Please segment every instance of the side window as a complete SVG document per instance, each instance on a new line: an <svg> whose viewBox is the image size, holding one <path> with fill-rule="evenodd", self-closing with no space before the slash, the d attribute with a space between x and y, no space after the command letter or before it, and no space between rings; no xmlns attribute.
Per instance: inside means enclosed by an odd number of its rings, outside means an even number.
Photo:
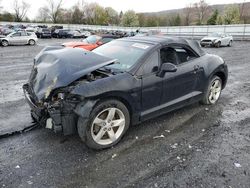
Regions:
<svg viewBox="0 0 250 188"><path fill-rule="evenodd" d="M177 65L179 62L177 54L175 48L171 47L165 47L161 49L160 52L161 64L166 63L171 63Z"/></svg>
<svg viewBox="0 0 250 188"><path fill-rule="evenodd" d="M158 70L159 62L159 56L158 51L155 51L145 62L141 68L140 74L143 75L155 72Z"/></svg>
<svg viewBox="0 0 250 188"><path fill-rule="evenodd" d="M19 32L15 33L12 35L14 37L18 37L22 35L20 34L22 33Z"/></svg>
<svg viewBox="0 0 250 188"><path fill-rule="evenodd" d="M21 32L21 36L27 36L26 32Z"/></svg>
<svg viewBox="0 0 250 188"><path fill-rule="evenodd" d="M175 50L177 54L179 60L179 64L187 62L196 58L197 56L190 50L186 48L180 47L175 47Z"/></svg>

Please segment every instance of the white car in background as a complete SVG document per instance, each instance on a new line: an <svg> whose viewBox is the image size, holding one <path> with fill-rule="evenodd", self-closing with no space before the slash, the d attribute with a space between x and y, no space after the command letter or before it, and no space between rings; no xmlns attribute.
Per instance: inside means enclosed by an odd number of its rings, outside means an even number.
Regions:
<svg viewBox="0 0 250 188"><path fill-rule="evenodd" d="M232 46L233 38L231 35L224 33L212 33L207 36L201 39L200 44L202 47L209 46L219 47L222 46Z"/></svg>
<svg viewBox="0 0 250 188"><path fill-rule="evenodd" d="M16 31L18 32L13 32L6 36L7 37L0 38L0 43L5 47L9 45L24 45L28 44L31 45L35 45L38 40L36 35L34 34L36 33L32 33L24 31Z"/></svg>

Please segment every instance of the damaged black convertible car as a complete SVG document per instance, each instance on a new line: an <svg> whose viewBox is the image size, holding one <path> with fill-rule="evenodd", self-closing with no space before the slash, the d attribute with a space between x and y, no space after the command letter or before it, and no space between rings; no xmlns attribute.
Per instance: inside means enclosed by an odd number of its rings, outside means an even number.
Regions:
<svg viewBox="0 0 250 188"><path fill-rule="evenodd" d="M110 147L118 143L130 125L135 124L189 104L200 101L204 104L215 104L218 100L222 90L226 85L228 73L227 66L221 57L205 53L196 41L159 36L151 37L136 37L119 39L101 46L92 51L85 51L75 48L47 47L40 52L34 60L34 65L28 83L23 86L25 96L31 108L31 115L36 121L57 132L61 132L66 135L77 133L89 148L101 149Z"/></svg>

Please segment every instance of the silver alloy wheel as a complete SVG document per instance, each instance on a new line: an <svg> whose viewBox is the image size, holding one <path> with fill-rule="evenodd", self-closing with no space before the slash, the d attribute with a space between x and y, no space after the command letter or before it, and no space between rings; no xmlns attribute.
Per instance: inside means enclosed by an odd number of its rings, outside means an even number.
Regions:
<svg viewBox="0 0 250 188"><path fill-rule="evenodd" d="M221 81L217 79L216 80L215 79L211 85L208 100L209 98L209 102L212 104L217 103L215 102L219 99L222 87Z"/></svg>
<svg viewBox="0 0 250 188"><path fill-rule="evenodd" d="M35 45L35 41L34 40L30 40L29 43L31 45Z"/></svg>
<svg viewBox="0 0 250 188"><path fill-rule="evenodd" d="M8 41L4 40L3 39L2 44L4 47L8 46Z"/></svg>
<svg viewBox="0 0 250 188"><path fill-rule="evenodd" d="M106 109L102 111L95 117L93 122L91 126L91 135L93 139L97 144L104 145L108 145L114 143L122 134L124 130L125 126L125 117L122 111L117 108L113 107Z"/></svg>

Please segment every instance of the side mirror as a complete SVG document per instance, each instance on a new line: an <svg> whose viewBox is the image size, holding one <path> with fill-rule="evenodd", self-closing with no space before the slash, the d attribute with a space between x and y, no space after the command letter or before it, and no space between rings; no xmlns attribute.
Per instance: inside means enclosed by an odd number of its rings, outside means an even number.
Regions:
<svg viewBox="0 0 250 188"><path fill-rule="evenodd" d="M176 64L175 66L173 63L163 63L160 68L159 72L158 72L157 76L162 77L164 77L165 73L168 72L176 72L177 70Z"/></svg>

